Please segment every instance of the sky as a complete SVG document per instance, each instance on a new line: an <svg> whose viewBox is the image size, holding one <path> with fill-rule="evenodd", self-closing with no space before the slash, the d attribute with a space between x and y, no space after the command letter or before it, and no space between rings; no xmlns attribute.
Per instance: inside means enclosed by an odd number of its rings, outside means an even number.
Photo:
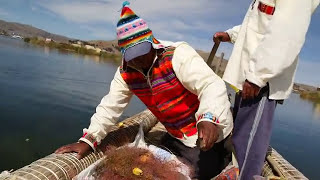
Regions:
<svg viewBox="0 0 320 180"><path fill-rule="evenodd" d="M173 41L185 41L195 48L209 52L213 46L212 37L215 32L224 31L232 27L241 23L250 3L253 1L251 0L149 0L131 0L130 8L139 16L145 20L157 39ZM112 40L116 39L116 24L119 18L123 0L0 0L0 19L7 21L28 24L52 33L63 35L72 38L86 40ZM320 86L320 51L319 47L320 41L320 7L314 14L307 36L305 44L300 54L300 61L296 76L296 82L308 84L316 86ZM226 59L231 55L233 45L225 43L220 45L217 55L224 51Z"/></svg>

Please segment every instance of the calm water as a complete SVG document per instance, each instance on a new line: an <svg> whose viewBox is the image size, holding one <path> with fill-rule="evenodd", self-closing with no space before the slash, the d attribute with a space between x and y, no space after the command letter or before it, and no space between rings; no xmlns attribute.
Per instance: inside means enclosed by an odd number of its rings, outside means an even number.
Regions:
<svg viewBox="0 0 320 180"><path fill-rule="evenodd" d="M98 57L83 56L55 51L55 50L32 46L21 41L0 37L0 125L0 170L16 169L50 153L62 145L76 141L82 134L82 129L88 126L90 118L100 100L109 91L109 84L116 70L117 64L112 61L101 61ZM276 149L291 163L311 179L320 179L320 175L317 174L317 163L320 159L318 152L320 148L320 117L319 112L312 103L300 99L298 95L294 94L283 105L278 107L275 117L273 133L271 144ZM135 97L124 113L122 119L141 111L145 108Z"/></svg>

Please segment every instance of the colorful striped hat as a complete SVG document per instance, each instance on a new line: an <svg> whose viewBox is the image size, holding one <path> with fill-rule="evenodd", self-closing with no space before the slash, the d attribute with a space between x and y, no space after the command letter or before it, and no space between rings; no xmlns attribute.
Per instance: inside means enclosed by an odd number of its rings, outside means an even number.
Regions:
<svg viewBox="0 0 320 180"><path fill-rule="evenodd" d="M146 54L150 51L152 45L154 49L159 49L164 47L159 41L155 39L151 31L148 27L145 21L138 16L128 7L130 3L128 1L124 1L121 14L120 19L117 24L117 34L118 44L125 60L126 61L132 60L136 57Z"/></svg>

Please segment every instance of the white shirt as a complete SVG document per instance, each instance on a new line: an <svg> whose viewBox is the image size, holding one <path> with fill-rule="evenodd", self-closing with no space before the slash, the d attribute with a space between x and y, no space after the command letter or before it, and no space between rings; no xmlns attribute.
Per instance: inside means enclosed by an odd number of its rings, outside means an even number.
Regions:
<svg viewBox="0 0 320 180"><path fill-rule="evenodd" d="M215 117L219 119L219 123L216 123L209 119L203 118L198 120L197 123L204 121L209 121L218 125L219 133L219 138L217 142L219 142L228 136L232 132L233 124L232 115L230 111L230 103L228 100L226 86L222 79L213 72L210 67L208 67L200 55L191 47L186 43L182 42L176 43L161 41L166 47L170 45L176 47L173 57L172 62L173 69L177 77L184 87L192 93L197 95L200 102L199 108L195 115L197 120L201 114L210 112ZM99 145L102 139L104 139L109 131L109 127L115 124L128 104L133 94L123 79L118 68L118 69L111 83L109 94L104 97L96 109L96 113L92 116L90 125L88 129L84 129L84 133L91 134L96 140ZM194 135L189 137L185 136L184 138L179 140L189 147L196 147L197 134ZM84 138L80 138L80 141L83 141L87 143L94 149L93 144L88 140Z"/></svg>
<svg viewBox="0 0 320 180"><path fill-rule="evenodd" d="M298 61L298 55L305 41L305 37L309 26L312 14L319 4L319 0L254 0L250 6L242 24L226 31L229 35L232 43L235 43L234 48L223 77L224 80L241 90L246 79L251 82L263 88L269 82L270 94L269 98L277 100L288 98L292 90L294 77ZM258 9L259 3L275 7L275 11L273 15L266 14Z"/></svg>

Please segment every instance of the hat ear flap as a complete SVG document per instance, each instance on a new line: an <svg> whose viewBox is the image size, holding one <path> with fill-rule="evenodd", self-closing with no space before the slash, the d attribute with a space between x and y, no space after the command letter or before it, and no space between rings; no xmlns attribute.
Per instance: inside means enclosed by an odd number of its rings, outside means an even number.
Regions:
<svg viewBox="0 0 320 180"><path fill-rule="evenodd" d="M156 39L153 37L152 36L152 40L154 44L160 44L160 42Z"/></svg>

